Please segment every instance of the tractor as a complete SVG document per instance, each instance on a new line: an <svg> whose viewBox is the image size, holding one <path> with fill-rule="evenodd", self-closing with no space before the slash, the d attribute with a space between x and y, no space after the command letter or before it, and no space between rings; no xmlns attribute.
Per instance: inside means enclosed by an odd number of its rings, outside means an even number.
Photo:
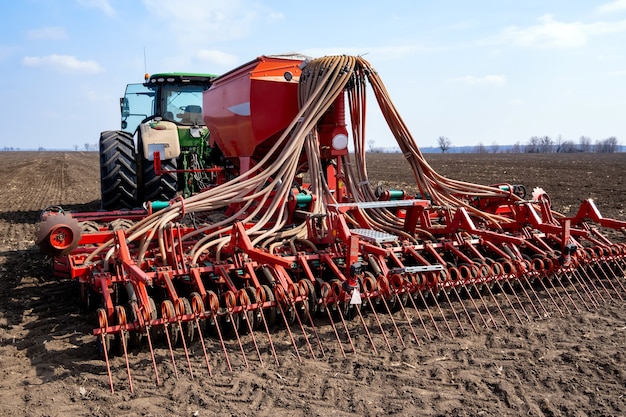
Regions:
<svg viewBox="0 0 626 417"><path fill-rule="evenodd" d="M144 83L127 84L124 96L120 99L121 117L121 130L102 131L99 142L101 183L101 205L103 210L135 209L150 201L168 201L178 195L187 196L197 193L216 181L218 170L211 172L211 168L220 156L209 145L209 132L202 119L202 96L216 76L211 74L173 73L146 74ZM161 167L160 173L155 170L155 152Z"/></svg>

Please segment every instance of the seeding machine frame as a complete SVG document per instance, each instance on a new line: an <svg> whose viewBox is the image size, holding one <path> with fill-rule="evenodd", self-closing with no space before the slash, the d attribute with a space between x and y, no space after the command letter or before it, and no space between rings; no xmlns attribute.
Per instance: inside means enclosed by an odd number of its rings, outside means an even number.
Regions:
<svg viewBox="0 0 626 417"><path fill-rule="evenodd" d="M605 230L626 231L626 222L603 218L592 200L583 201L576 215L568 217L553 211L546 192L536 188L528 199L523 186L510 184L484 186L447 179L436 174L425 161L371 65L359 57L328 57L312 60L299 57L260 57L216 79L204 94L203 113L212 142L240 172L235 180L220 182L194 196L147 204L143 209L68 214L60 208L44 209L37 240L43 251L54 256L54 273L78 281L84 306L96 311L97 324L93 332L98 339L113 390L110 354L124 356L131 390L133 385L127 351L142 343L149 346L156 378L161 383L153 344L164 339L176 370L175 345L181 344L192 376L189 343L200 343L209 374L214 360L204 335L215 334L228 369L233 369L226 341L236 339L244 366L249 366L242 334L252 343L259 361L264 363L256 332L265 332L276 366L281 363L270 332L276 321L284 325L297 358L301 360L301 339L312 358L327 351L316 327L322 320L330 325L342 356L356 349L350 319L361 326L374 353L378 351L370 326L378 329L389 351L395 351L392 335L405 347L405 330L416 345L446 332L455 337L454 322L460 330L498 327L498 322L510 323L500 304L506 304L520 323L549 315L548 302L560 313L595 309L608 299L623 300L626 263L626 245L610 239ZM384 116L415 175L420 194L413 196L398 190L373 190L368 181L365 159L365 81L371 85ZM354 152L349 152L344 103L348 103ZM271 126L258 124L279 111ZM154 152L155 168L159 174L161 154ZM295 338L291 327L297 325L303 337ZM278 102L259 99L273 92Z"/></svg>

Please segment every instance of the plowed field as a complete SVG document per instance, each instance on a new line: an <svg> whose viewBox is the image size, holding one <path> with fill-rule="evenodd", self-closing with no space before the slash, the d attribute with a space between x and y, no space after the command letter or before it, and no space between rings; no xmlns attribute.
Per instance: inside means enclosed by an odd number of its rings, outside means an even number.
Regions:
<svg viewBox="0 0 626 417"><path fill-rule="evenodd" d="M273 362L264 333L257 336L265 364L261 365L250 348L250 369L244 369L235 340L227 341L235 370L228 371L215 339L208 340L214 377L209 377L198 343L191 347L192 380L182 353L177 351L179 380L174 375L166 346L156 346L161 385L156 387L149 350L133 351L130 357L135 394L129 393L123 357L111 360L116 393L110 394L106 370L91 332L96 319L80 311L75 283L51 278L49 261L38 252L33 240L40 211L51 204L74 210L93 210L99 207L98 155L94 153L2 152L0 156L0 399L0 416L258 416L347 416L410 415L439 416L626 416L626 304L618 298L599 300L600 308L586 308L569 289L573 299L553 302L545 293L541 296L548 314L536 315L518 320L504 298L499 298L509 324L497 317L498 327L459 330L439 336L432 332L430 342L421 329L419 346L405 334L406 347L401 346L388 319L382 322L394 352L389 353L372 317L366 317L378 352L374 353L357 320L350 323L358 350L342 358L329 325L319 327L327 357L312 359L302 347L302 364L296 357L285 328L271 333L281 361L279 368ZM567 213L575 211L583 198L594 198L604 216L626 221L626 154L529 155L521 154L426 155L434 170L448 177L484 184L505 183L524 184L530 193L534 187L542 187L551 197L554 209ZM412 177L401 155L373 154L367 161L371 179L389 185L411 189ZM252 343L248 334L243 341L249 349ZM300 347L304 337L294 329Z"/></svg>

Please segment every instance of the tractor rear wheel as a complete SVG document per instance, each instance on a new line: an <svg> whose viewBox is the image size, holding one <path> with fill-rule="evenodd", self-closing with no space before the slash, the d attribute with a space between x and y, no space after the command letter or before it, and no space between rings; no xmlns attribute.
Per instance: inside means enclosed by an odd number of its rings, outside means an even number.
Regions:
<svg viewBox="0 0 626 417"><path fill-rule="evenodd" d="M140 196L141 202L160 201L168 201L174 198L178 190L178 174L175 172L168 172L177 170L177 159L165 159L161 160L161 175L157 175L154 168L154 162L148 159L143 153L143 142L139 137L138 146L138 159L141 170L142 195Z"/></svg>
<svg viewBox="0 0 626 417"><path fill-rule="evenodd" d="M129 133L122 131L106 131L101 133L99 145L100 158L101 202L103 210L132 209L137 207L137 172L133 136Z"/></svg>

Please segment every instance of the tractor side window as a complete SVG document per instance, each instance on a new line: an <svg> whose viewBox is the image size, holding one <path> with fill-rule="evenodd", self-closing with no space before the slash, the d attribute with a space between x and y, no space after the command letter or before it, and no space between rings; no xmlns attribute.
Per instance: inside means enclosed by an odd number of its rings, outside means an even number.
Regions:
<svg viewBox="0 0 626 417"><path fill-rule="evenodd" d="M202 93L205 89L201 86L187 85L183 86L179 85L168 85L163 87L162 100L163 118L169 120L182 124L203 124L202 115Z"/></svg>
<svg viewBox="0 0 626 417"><path fill-rule="evenodd" d="M129 84L126 89L125 96L121 99L122 122L122 130L129 132L134 134L138 126L144 119L155 114L155 101L156 93L154 89L147 87L142 84Z"/></svg>

